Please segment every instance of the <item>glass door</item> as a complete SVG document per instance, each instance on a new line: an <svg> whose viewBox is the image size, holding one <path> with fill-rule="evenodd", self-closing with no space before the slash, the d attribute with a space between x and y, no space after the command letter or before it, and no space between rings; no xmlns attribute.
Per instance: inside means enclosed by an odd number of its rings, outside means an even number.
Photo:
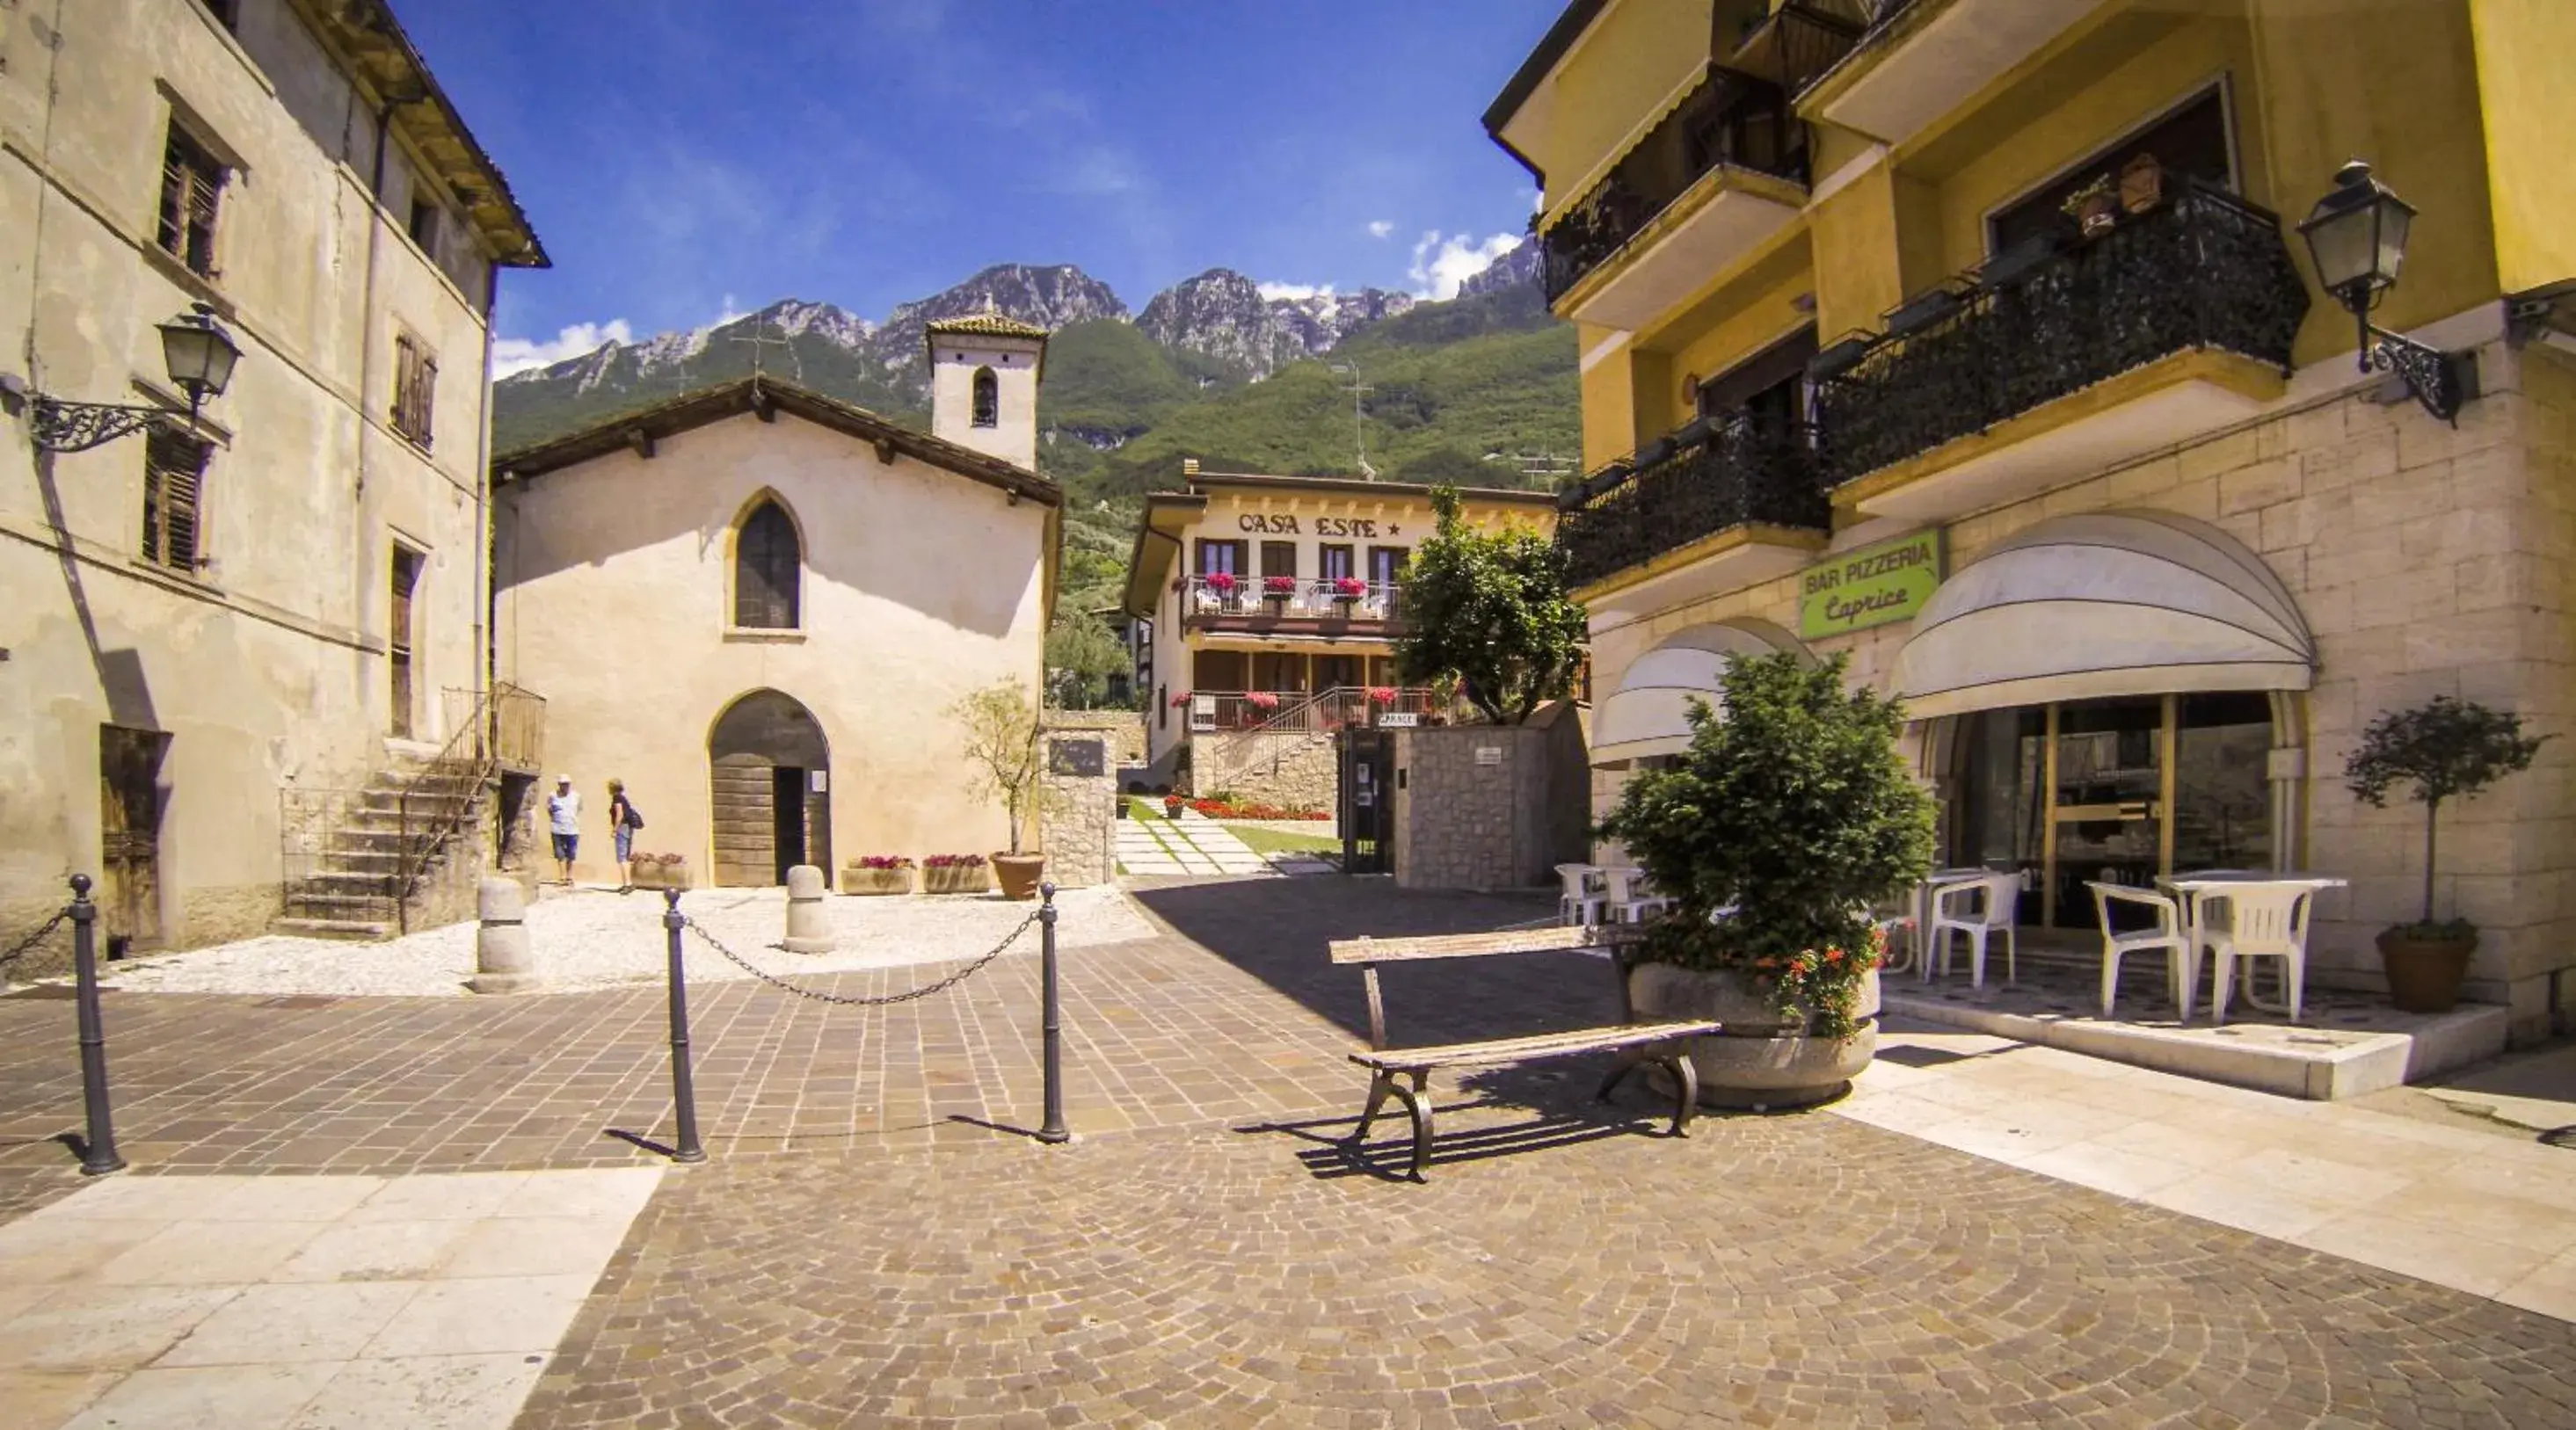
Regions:
<svg viewBox="0 0 2576 1430"><path fill-rule="evenodd" d="M2165 812L2169 802L2173 698L2145 697L2049 706L2044 788L2047 792L2043 922L2050 927L2090 927L2095 919L2087 881L2145 887L2166 869L2171 854Z"/></svg>

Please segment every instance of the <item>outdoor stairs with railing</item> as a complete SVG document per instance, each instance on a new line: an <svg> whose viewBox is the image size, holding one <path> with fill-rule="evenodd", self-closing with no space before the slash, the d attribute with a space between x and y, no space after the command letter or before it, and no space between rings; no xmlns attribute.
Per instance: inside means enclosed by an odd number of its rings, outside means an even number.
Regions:
<svg viewBox="0 0 2576 1430"><path fill-rule="evenodd" d="M491 789L483 770L467 761L398 757L394 766L376 772L367 786L336 802L312 840L306 871L285 881L283 914L271 922L272 931L299 936L367 940L386 938L405 922L404 900L471 841ZM411 858L406 869L406 792Z"/></svg>

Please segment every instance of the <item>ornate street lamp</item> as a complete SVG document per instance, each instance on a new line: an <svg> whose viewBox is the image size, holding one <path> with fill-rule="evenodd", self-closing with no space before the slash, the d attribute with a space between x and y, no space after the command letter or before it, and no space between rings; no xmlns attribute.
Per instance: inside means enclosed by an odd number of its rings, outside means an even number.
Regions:
<svg viewBox="0 0 2576 1430"><path fill-rule="evenodd" d="M2375 369L2393 372L2430 413L2455 425L2460 405L2475 392L2474 354L2445 352L2372 325L2367 314L2399 279L2415 209L2373 176L2367 163L2354 159L2337 172L2335 187L2320 199L2299 227L2321 285L2356 316L2360 337L2359 366L2364 373Z"/></svg>
<svg viewBox="0 0 2576 1430"><path fill-rule="evenodd" d="M199 303L190 311L158 325L168 377L189 399L188 419L193 425L205 400L225 392L241 349L215 320L210 306ZM162 423L173 414L159 404L112 404L73 402L37 392L31 396L33 443L39 450L58 453L81 452Z"/></svg>

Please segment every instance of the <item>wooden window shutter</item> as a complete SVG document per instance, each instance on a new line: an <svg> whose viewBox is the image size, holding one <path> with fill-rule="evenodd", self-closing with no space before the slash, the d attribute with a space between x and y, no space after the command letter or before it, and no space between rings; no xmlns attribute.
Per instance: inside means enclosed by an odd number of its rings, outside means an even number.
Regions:
<svg viewBox="0 0 2576 1430"><path fill-rule="evenodd" d="M396 335L395 391L391 420L396 432L426 450L431 446L436 363L423 344L408 335Z"/></svg>
<svg viewBox="0 0 2576 1430"><path fill-rule="evenodd" d="M736 550L734 625L743 629L797 629L800 617L801 551L791 519L775 502L765 502L744 522L738 534Z"/></svg>
<svg viewBox="0 0 2576 1430"><path fill-rule="evenodd" d="M161 200L157 217L156 238L158 245L200 276L214 276L213 246L220 194L226 175L225 167L175 123L167 134Z"/></svg>
<svg viewBox="0 0 2576 1430"><path fill-rule="evenodd" d="M211 446L176 432L154 431L147 440L142 542L142 554L147 561L176 570L193 572L199 564L204 473L210 457Z"/></svg>

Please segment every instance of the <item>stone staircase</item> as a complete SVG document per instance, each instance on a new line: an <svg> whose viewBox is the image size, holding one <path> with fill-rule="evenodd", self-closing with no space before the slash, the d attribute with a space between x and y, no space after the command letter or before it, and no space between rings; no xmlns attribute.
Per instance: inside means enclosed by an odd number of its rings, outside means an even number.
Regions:
<svg viewBox="0 0 2576 1430"><path fill-rule="evenodd" d="M492 791L487 772L471 761L398 757L392 767L377 771L364 789L309 798L288 813L290 856L281 915L270 923L274 933L368 941L388 937L401 928L451 921L455 866L470 874Z"/></svg>

